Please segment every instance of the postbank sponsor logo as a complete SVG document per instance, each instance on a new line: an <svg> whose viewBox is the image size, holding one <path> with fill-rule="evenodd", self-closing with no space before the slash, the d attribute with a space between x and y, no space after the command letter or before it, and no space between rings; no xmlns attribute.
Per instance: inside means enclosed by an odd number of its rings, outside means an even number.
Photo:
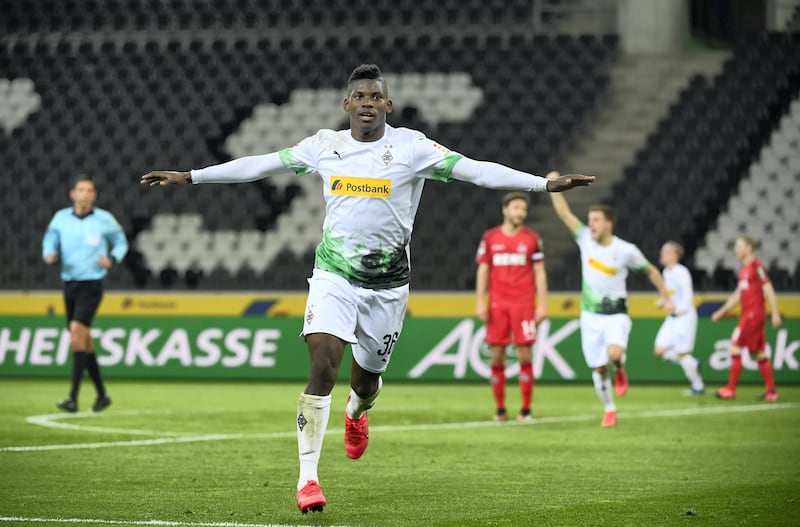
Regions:
<svg viewBox="0 0 800 527"><path fill-rule="evenodd" d="M330 187L331 193L335 195L340 195L364 197L381 198L386 199L391 197L392 183L390 180L377 179L373 178L362 178L335 176L331 179Z"/></svg>

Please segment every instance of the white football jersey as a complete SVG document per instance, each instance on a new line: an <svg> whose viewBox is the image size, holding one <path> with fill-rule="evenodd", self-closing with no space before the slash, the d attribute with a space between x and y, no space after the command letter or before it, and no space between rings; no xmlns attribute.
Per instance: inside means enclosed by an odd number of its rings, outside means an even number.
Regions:
<svg viewBox="0 0 800 527"><path fill-rule="evenodd" d="M322 240L316 250L315 267L337 274L356 284L370 288L390 288L408 284L410 275L409 247L414 219L426 178L450 182L453 167L463 156L427 139L421 132L387 125L385 135L375 142L359 142L352 138L350 130L337 131L324 129L293 146L279 152L281 163L288 169L301 176L317 172L322 179L326 210Z"/></svg>
<svg viewBox="0 0 800 527"><path fill-rule="evenodd" d="M681 264L677 264L672 269L666 268L662 272L665 286L675 307L675 313L682 313L694 310L693 291L693 287L691 275L688 269Z"/></svg>
<svg viewBox="0 0 800 527"><path fill-rule="evenodd" d="M582 286L581 309L592 313L610 314L626 312L626 300L627 295L626 280L629 270L644 271L650 266L649 262L634 244L613 236L610 244L604 247L591 238L591 230L582 223L574 234L576 242L579 246L582 266Z"/></svg>

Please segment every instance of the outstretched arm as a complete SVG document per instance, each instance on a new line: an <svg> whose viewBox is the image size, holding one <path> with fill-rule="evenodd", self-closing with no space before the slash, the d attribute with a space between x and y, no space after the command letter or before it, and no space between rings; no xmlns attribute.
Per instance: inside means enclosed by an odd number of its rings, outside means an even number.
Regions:
<svg viewBox="0 0 800 527"><path fill-rule="evenodd" d="M268 177L289 172L291 171L284 165L278 152L268 154L243 157L228 162L189 172L171 171L156 171L143 175L140 181L142 185L153 186L162 186L176 184L182 185L192 183L235 183L256 181Z"/></svg>
<svg viewBox="0 0 800 527"><path fill-rule="evenodd" d="M557 215L573 235L581 223L577 216L573 214L564 196L557 193L551 193L550 196L554 209ZM560 177L559 173L554 171L549 173L547 176L548 182L557 182Z"/></svg>
<svg viewBox="0 0 800 527"><path fill-rule="evenodd" d="M594 176L568 175L561 177L553 181L549 181L542 177L516 170L501 164L485 161L478 161L462 156L453 167L451 176L455 179L469 182L482 187L496 189L533 191L538 192L546 191L551 192L561 192L574 187L590 185L594 180Z"/></svg>

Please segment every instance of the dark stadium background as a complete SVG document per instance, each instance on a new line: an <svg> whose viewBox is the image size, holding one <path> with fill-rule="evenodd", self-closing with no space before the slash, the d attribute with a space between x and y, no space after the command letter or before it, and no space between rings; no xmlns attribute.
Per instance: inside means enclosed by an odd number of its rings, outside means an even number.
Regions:
<svg viewBox="0 0 800 527"><path fill-rule="evenodd" d="M600 184L570 201L581 216L591 200L615 205L621 214L616 233L640 246L651 261L657 261L660 244L671 238L684 244L698 291L731 290L735 263L728 238L708 243L731 201L797 98L800 85L800 43L797 2L693 1L685 4L685 40L672 52L651 54L632 51L617 2L498 0L287 2L252 0L0 0L0 74L6 94L5 112L22 118L6 117L0 139L3 220L0 225L0 288L16 290L59 289L58 271L41 263L41 236L55 209L68 206L67 187L74 174L91 174L99 189L98 206L111 210L124 226L132 247L126 259L107 279L108 289L305 289L314 251L282 249L266 268L257 272L245 264L236 269L148 261L138 242L157 214L199 213L205 231L272 231L305 190L290 180L155 191L138 187L138 176L151 170L197 168L231 159L224 142L248 120L258 104L285 105L295 91L341 89L348 73L360 62L376 62L389 75L466 73L484 97L466 120L431 122L430 109L454 103L448 93L421 91L418 101L406 101L390 118L392 125L414 127L460 153L542 174L554 168L598 174ZM500 221L499 193L461 184L428 183L423 197L411 246L414 290L468 291L474 287L474 251L482 231ZM788 188L786 207L766 199L757 211L745 211L741 228L763 239L781 231L766 259L778 291L800 290L797 190ZM544 235L551 290L578 290L579 274L575 249L542 196L534 196L529 224ZM647 112L649 99L628 98L621 92L657 96L659 75L666 75L678 88L652 123L641 132L632 120L629 133L618 136L631 158L617 168L586 162L615 147L606 128L616 105ZM799 181L798 147L779 160L779 173ZM346 127L343 112L337 121L321 117L317 127ZM650 289L641 275L630 280L631 289ZM777 7L786 12L778 28L773 15ZM303 138L287 133L285 147ZM309 120L321 110L308 106Z"/></svg>

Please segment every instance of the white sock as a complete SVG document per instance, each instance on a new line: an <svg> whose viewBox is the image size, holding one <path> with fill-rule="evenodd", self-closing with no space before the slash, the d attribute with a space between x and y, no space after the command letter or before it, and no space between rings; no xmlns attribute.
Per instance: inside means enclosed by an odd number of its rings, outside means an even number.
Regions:
<svg viewBox="0 0 800 527"><path fill-rule="evenodd" d="M363 414L365 412L374 406L376 400L382 388L383 383L382 378L379 377L378 383L378 387L375 393L366 398L361 399L351 388L350 396L346 410L348 416L352 419L359 419Z"/></svg>
<svg viewBox="0 0 800 527"><path fill-rule="evenodd" d="M606 412L611 411L615 411L616 407L613 400L612 387L610 376L606 374L605 378L601 373L593 370L592 377L595 388Z"/></svg>
<svg viewBox="0 0 800 527"><path fill-rule="evenodd" d="M672 362L676 364L680 364L680 359L679 355L677 351L673 349L669 349L662 355L662 359L666 361Z"/></svg>
<svg viewBox="0 0 800 527"><path fill-rule="evenodd" d="M300 474L297 487L298 491L310 480L319 481L317 471L322 445L330 414L331 396L319 396L302 393L298 400L297 423L297 435L300 466Z"/></svg>
<svg viewBox="0 0 800 527"><path fill-rule="evenodd" d="M698 361L690 354L685 354L680 357L679 362L687 378L690 382L693 389L698 390L704 389L704 384L698 370Z"/></svg>

